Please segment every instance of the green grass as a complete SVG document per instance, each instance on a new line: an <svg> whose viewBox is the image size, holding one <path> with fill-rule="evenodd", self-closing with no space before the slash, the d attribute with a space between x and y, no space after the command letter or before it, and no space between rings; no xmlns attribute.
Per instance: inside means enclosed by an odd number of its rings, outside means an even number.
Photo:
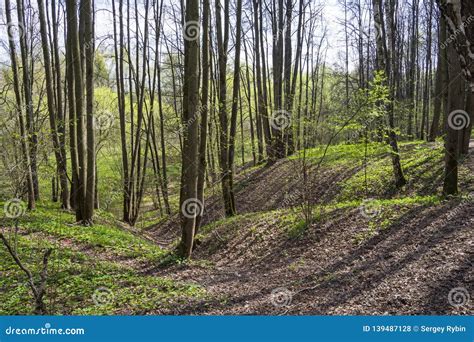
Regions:
<svg viewBox="0 0 474 342"><path fill-rule="evenodd" d="M355 198L374 197L384 197L391 196L396 190L393 183L393 177L391 159L388 154L385 158L381 158L371 157L368 163L366 170L362 169L350 178L340 182L341 190L338 200L344 201ZM443 157L442 146L438 144L431 147L424 145L412 144L408 151L406 145L401 147L401 162L408 184L402 191L410 191L418 194L422 194L427 185L432 185L443 165L442 160ZM367 190L365 185L367 181Z"/></svg>
<svg viewBox="0 0 474 342"><path fill-rule="evenodd" d="M326 146L322 146L308 149L305 151L299 151L292 156L289 157L289 160L298 160L305 157L310 163L318 163L323 157L322 165L331 166L344 165L356 161L359 163L364 159L365 151L365 146L362 144L341 144L329 146L324 156ZM376 143L369 143L367 146L367 156L380 156L386 154L389 150L386 144Z"/></svg>
<svg viewBox="0 0 474 342"><path fill-rule="evenodd" d="M57 204L53 204L49 202L39 202L36 209L19 218L18 222L18 226L30 232L42 232L58 239L70 239L77 243L89 246L93 248L112 253L117 256L135 258L151 262L157 262L168 253L151 242L136 235L128 231L118 228L109 214L98 211L95 219L97 223L92 227L87 227L80 225L74 225L75 217L71 213L62 211L56 208ZM14 219L3 219L4 224L8 226L14 226ZM0 201L0 206L4 205Z"/></svg>
<svg viewBox="0 0 474 342"><path fill-rule="evenodd" d="M337 211L344 211L359 210L365 203L362 199L353 200L313 206L313 219L310 225L305 221L301 207L297 207L286 209L282 209L264 212L247 213L216 221L203 227L197 237L201 240L209 239L209 250L213 252L220 248L220 244L213 236L214 231L218 231L219 240L225 243L232 239L237 233L237 231L243 229L250 232L253 237L266 233L261 231L261 225L265 220L271 227L272 231L278 231L284 234L287 239L296 239L303 236L308 230L318 226L324 222L329 217ZM434 206L440 205L443 201L441 197L436 195L423 196L416 195L404 197L388 199L375 199L370 201L370 205L377 209L378 214L373 218L365 219L369 225L377 228L373 232L378 229L384 229L394 222L407 211L413 208L429 205Z"/></svg>
<svg viewBox="0 0 474 342"><path fill-rule="evenodd" d="M327 170L354 171L354 174L338 183L338 195L335 202L344 202L356 199L363 199L368 197L385 198L390 198L394 196L429 195L437 191L436 185L442 172L443 164L443 144L439 142L429 144L422 141L400 143L400 155L402 167L408 183L403 189L396 189L394 185L391 158L391 151L388 145L384 143L354 144L342 144L330 146L324 156L325 146L299 151L288 158L290 161L299 162L305 157L309 165L317 165L321 162L322 171ZM314 172L310 168L308 173Z"/></svg>
<svg viewBox="0 0 474 342"><path fill-rule="evenodd" d="M59 204L40 200L35 211L28 212L17 221L2 217L0 223L1 227L12 227L17 224L21 228L17 243L20 257L38 275L42 252L49 247L54 247L48 283L47 304L53 314L144 314L162 309L169 309L178 303L196 303L208 297L204 289L196 285L181 283L165 278L142 274L143 266L183 263L184 261L134 232L117 226L115 211L100 210L96 212L95 224L92 228L75 225L74 214L57 209ZM366 147L362 144L331 146L321 167L329 169L354 169L354 173L337 184L338 194L332 201L313 207L313 221L309 225L304 219L301 206L287 209L242 214L217 221L202 227L197 237L201 241L206 240L205 247L209 253L217 252L238 235L247 233L258 242L268 238L267 229L285 239L298 239L339 211L345 212L356 210L366 204L363 199L372 198L369 203L380 212L372 218L358 216L365 228L352 236L354 244L362 243L384 230L388 229L410 209L425 206L440 206L443 202L436 182L442 170L443 149L441 142L430 144L418 142L401 143L401 161L408 183L403 189L394 189L389 149L386 144L372 143L367 145L368 166L365 171L362 166ZM32 298L29 288L25 285L26 277L14 263L4 247L0 244L0 314L30 314L32 310ZM99 188L104 200L116 186L116 158L111 156L100 160L99 169L102 184ZM168 218L158 216L155 209L143 212L138 227L154 225ZM324 152L323 147L306 150L307 160L313 165L318 162ZM100 305L95 304L93 298L101 288L111 299ZM173 211L178 211L178 193L175 189L170 198ZM474 180L462 166L460 172L461 183ZM175 162L169 165L171 178L178 177L179 169ZM220 183L211 189L206 189L207 194L220 194ZM297 162L303 157L299 152L287 159ZM206 260L190 261L210 268ZM119 197L111 201L110 207L115 207L121 201ZM244 171L251 172L263 166L259 165ZM219 240L213 235L215 231L219 231ZM148 205L152 197L147 197ZM0 209L5 204L0 201Z"/></svg>
<svg viewBox="0 0 474 342"><path fill-rule="evenodd" d="M51 247L55 248L50 260L49 273L45 301L50 314L74 314L78 315L115 314L143 314L161 309L169 309L177 302L198 300L206 297L206 291L197 285L180 283L160 277L141 275L134 270L118 263L97 260L82 253L65 248L60 249L46 241L39 242L31 237L20 236L18 240L18 253L26 265L31 269L34 274L38 274L41 254L46 248ZM5 275L0 278L0 315L23 314L32 314L32 292L26 284L26 276L14 263L4 246L0 249L0 257L2 261L2 273Z"/></svg>
<svg viewBox="0 0 474 342"><path fill-rule="evenodd" d="M19 256L35 275L39 274L42 253L51 246L53 250L50 262L46 301L51 314L141 314L162 309L168 309L178 302L192 303L207 297L205 290L197 285L181 283L168 279L140 273L143 261L152 266L161 262L169 257L169 253L149 241L115 226L109 214L98 214L98 219L101 223L88 227L74 225L74 218L72 214L57 210L56 204L39 202L36 210L24 214L17 222L20 229L16 243ZM17 266L2 243L0 247L1 272L0 283L0 315L11 314L32 314L32 292L26 284L26 276ZM12 219L2 218L0 222L3 227L12 227L17 223ZM93 301L94 293L99 296L104 293L105 302L98 305ZM121 262L125 257L133 263ZM5 228L4 232L11 232L11 228ZM138 270L133 264L137 263Z"/></svg>

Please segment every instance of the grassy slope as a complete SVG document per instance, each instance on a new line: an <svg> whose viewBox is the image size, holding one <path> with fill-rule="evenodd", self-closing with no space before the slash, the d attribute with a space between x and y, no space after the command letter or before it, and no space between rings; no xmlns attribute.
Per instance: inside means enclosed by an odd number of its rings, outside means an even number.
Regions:
<svg viewBox="0 0 474 342"><path fill-rule="evenodd" d="M375 144L369 147L371 157L367 171L367 191L365 187L365 171L360 165L364 149L359 145L342 145L331 147L323 168L328 170L356 168L355 172L349 173L335 184L317 184L325 189L338 186L337 195L318 205L313 206L314 222L307 226L300 206L282 207L278 201L272 201L274 188L263 194L261 198L274 204L275 209L259 210L267 203L256 203L238 216L228 219L220 219L203 227L199 235L200 245L194 257L206 261L206 269L189 268L182 272L179 268L168 270L164 274L176 274L175 279L185 280L190 279L206 283L210 293L226 293L227 303L204 312L212 314L353 314L464 314L472 311L472 304L456 308L448 304L448 292L455 287L469 287L470 279L474 276L472 266L472 228L470 218L474 214L473 190L472 158L460 166L460 196L445 200L439 196L442 187L443 153L442 144L414 143L402 144L401 154L403 167L409 183L401 190L395 190L392 185L391 163L384 146ZM298 176L294 173L276 172L278 168L288 170L284 162L267 171L266 180L280 185ZM270 300L272 291L282 287L293 293L293 303L284 307L275 307ZM266 188L251 183L240 185L241 198L251 197L254 192L264 193ZM362 214L367 196L371 198L370 205L376 213L367 217ZM306 154L313 163L317 163L323 151L315 149ZM295 192L294 187L277 187L277 192L287 192L290 198ZM299 156L294 156L289 162L298 162ZM213 282L206 281L212 274ZM316 183L325 181L323 176ZM229 279L229 273L237 274Z"/></svg>
<svg viewBox="0 0 474 342"><path fill-rule="evenodd" d="M386 144L372 143L367 146L367 166L364 170L363 163L365 153L364 145L357 144L351 145L337 145L329 147L326 155L323 159L320 173L336 168L347 169L356 167L356 171L336 183L339 190L337 195L331 200L322 204L313 206L315 221L321 220L321 213L327 215L336 210L352 210L363 206L367 198L378 213L371 220L373 224L382 227L389 223L394 214L401 216L403 212L417 206L437 206L442 204L443 200L441 196L443 168L443 147L441 142L431 143L417 142L401 143L401 152L402 164L408 183L402 190L396 190L393 184L392 167L389 155L389 149ZM267 217L280 218L283 222L282 227L293 236L295 230L304 229L302 209L299 205L294 207L261 212L245 213L229 219L222 219L214 222L203 228L201 232L201 238L212 232L216 227L231 224L239 225L239 220L246 221L250 217L254 220ZM461 194L460 199L465 198L474 186L474 175L465 165L461 165L459 172ZM307 149L305 157L311 166L319 163L324 153L324 148ZM288 158L289 162L298 163L303 157L302 152ZM295 178L297 174L290 174L287 178ZM259 168L251 168L253 172ZM297 165L293 170L299 170ZM288 193L291 198L291 188Z"/></svg>
<svg viewBox="0 0 474 342"><path fill-rule="evenodd" d="M154 275L146 275L143 271L167 260L175 260L169 253L138 234L117 227L110 214L99 212L98 224L91 228L74 226L72 214L58 211L55 204L41 202L37 210L22 217L19 222L20 232L18 243L21 258L37 272L40 251L51 245L55 248L51 262L51 273L47 298L53 314L60 314L169 313L176 307L215 299L205 289L197 285ZM359 245L383 232L407 213L426 206L435 207L443 205L443 201L438 197L442 170L442 144L428 144L416 142L402 145L402 161L409 183L402 191L396 192L392 187L391 166L386 147L381 144L368 145L368 165L365 171L361 164L364 157L364 147L360 145L340 145L331 147L323 163L323 170L332 170L357 167L355 171L337 183L337 196L326 203L314 207L315 227L362 206L364 198L371 197L379 215L364 221L363 227L351 233L350 240L355 245ZM227 249L238 241L251 239L254 245L241 253L244 259L247 253L256 249L263 253L275 247L267 237L269 227L279 235L278 241L285 240L292 241L304 237L310 227L304 223L300 206L243 213L233 218L212 222L201 230L199 238L203 243L196 254L206 266L206 258L212 266L214 256L226 253ZM26 280L2 247L0 251L0 314L26 314L31 312L29 289L23 285ZM95 291L103 287L110 289L114 297L104 305L96 305L92 299ZM318 162L323 152L319 149L308 150L307 157L312 164ZM461 170L462 185L473 185L472 176L464 166ZM14 227L14 221L2 219L1 226ZM301 156L296 155L286 162L298 165ZM148 222L160 221L147 212L146 217ZM250 175L263 169L256 167L246 171ZM236 185L246 192L245 185Z"/></svg>
<svg viewBox="0 0 474 342"><path fill-rule="evenodd" d="M159 309L170 311L176 303L199 300L206 297L205 290L196 285L176 282L166 278L150 276L142 273L143 269L159 263L166 258L167 252L152 243L129 232L116 227L109 215L99 215L99 223L92 228L73 225L74 216L69 213L60 212L50 203L41 202L34 212L28 213L19 220L18 225L20 229L17 242L19 254L24 263L30 267L34 274L38 274L42 251L49 247L54 249L51 259L46 300L51 314L138 314ZM26 277L14 263L3 245L0 249L0 290L0 315L9 314L30 314L32 310L30 289L26 286ZM12 227L16 223L10 219L2 219L2 226ZM98 305L93 301L94 293L104 300ZM11 228L3 228L4 232L11 232Z"/></svg>

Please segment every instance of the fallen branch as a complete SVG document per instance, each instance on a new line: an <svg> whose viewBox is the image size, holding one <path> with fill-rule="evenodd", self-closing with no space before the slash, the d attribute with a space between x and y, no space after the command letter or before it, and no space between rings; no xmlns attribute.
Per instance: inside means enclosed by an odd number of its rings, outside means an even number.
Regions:
<svg viewBox="0 0 474 342"><path fill-rule="evenodd" d="M0 238L15 262L23 272L27 275L28 279L28 283L32 291L35 302L35 308L34 313L40 315L46 314L46 306L44 303L43 299L45 291L47 278L47 271L49 258L52 252L52 248L50 248L45 252L43 256L42 269L40 275L40 280L39 285L36 285L34 281L33 275L29 269L25 267L15 250L13 249L8 241L2 233L0 233Z"/></svg>

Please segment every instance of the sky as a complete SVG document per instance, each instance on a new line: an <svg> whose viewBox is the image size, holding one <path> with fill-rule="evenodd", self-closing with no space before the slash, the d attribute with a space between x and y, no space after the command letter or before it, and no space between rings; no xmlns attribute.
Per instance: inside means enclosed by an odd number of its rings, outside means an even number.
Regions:
<svg viewBox="0 0 474 342"><path fill-rule="evenodd" d="M320 4L324 5L323 16L327 30L327 42L328 46L327 53L327 61L330 66L338 65L342 68L344 57L344 36L343 27L341 23L344 19L344 12L342 7L337 0L310 0L316 4ZM112 28L112 23L111 4L110 0L96 0L96 36L99 38L104 37L113 33ZM0 30L0 38L2 45L0 48L0 63L8 63L8 40L6 20L3 7L4 3L0 0L0 23L2 24ZM352 61L350 61L350 69L354 66ZM179 3L175 0L174 4L179 7ZM36 4L34 0L31 3ZM296 27L295 23L292 27Z"/></svg>

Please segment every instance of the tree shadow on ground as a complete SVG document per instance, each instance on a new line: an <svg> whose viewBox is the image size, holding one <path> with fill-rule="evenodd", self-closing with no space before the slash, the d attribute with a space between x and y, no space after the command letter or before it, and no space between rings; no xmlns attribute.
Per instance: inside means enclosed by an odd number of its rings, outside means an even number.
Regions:
<svg viewBox="0 0 474 342"><path fill-rule="evenodd" d="M434 315L444 315L463 314L468 315L473 313L473 292L472 284L474 284L474 252L470 251L458 265L435 283L431 285L432 290L427 294L425 302L419 310L420 313L428 313ZM453 302L453 306L449 301L449 296L450 292L452 293L451 299Z"/></svg>
<svg viewBox="0 0 474 342"><path fill-rule="evenodd" d="M304 308L292 307L289 312L299 313L303 312L320 313L325 313L374 288L387 277L392 276L409 265L415 263L432 248L451 236L454 230L449 224L439 227L437 232L431 232L432 224L452 208L452 204L447 203L436 210L429 210L429 206L415 208L406 213L389 227L364 243L337 262L332 264L318 272L296 280L291 285L296 289L295 302L299 298L312 302L317 297L317 309L309 307ZM227 304L220 307L224 312L235 305L240 305L245 302L264 299L269 293L268 283L262 282L262 288L253 288L252 292L232 298ZM410 245L414 247L412 252L405 255L393 257L402 245ZM260 261L266 263L279 259L272 255L268 255ZM417 217L427 210L426 215L418 222L410 223ZM429 238L422 245L420 239L423 234L428 234ZM261 308L257 307L255 313L264 313L270 308ZM282 264L273 262L270 267L281 268ZM412 232L416 227L420 227L418 233ZM364 261L360 262L361 256Z"/></svg>

